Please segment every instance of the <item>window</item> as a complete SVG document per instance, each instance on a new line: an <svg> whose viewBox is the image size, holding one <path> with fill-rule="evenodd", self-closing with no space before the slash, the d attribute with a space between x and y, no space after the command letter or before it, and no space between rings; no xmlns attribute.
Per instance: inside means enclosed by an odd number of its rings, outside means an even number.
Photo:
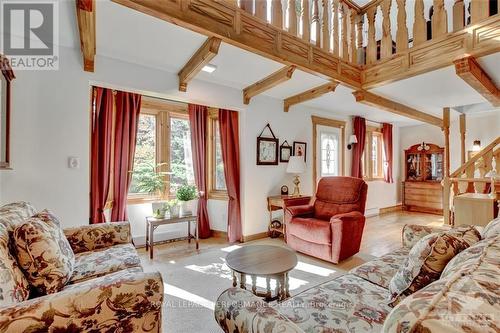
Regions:
<svg viewBox="0 0 500 333"><path fill-rule="evenodd" d="M209 139L208 142L208 152L207 156L208 160L208 196L212 199L216 199L227 200L227 191L224 172L224 167L221 147L218 114L217 109L209 109L208 134Z"/></svg>
<svg viewBox="0 0 500 333"><path fill-rule="evenodd" d="M321 161L321 168L320 172L322 177L329 176L338 176L339 174L338 170L339 150L339 140L338 133L332 132L321 131L320 137Z"/></svg>
<svg viewBox="0 0 500 333"><path fill-rule="evenodd" d="M379 179L383 179L383 139L381 131L380 133L380 128L367 126L366 137L366 141L364 153L363 164L363 172L364 178L368 180Z"/></svg>
<svg viewBox="0 0 500 333"><path fill-rule="evenodd" d="M170 115L170 134L170 152L169 156L170 166L170 172L173 172L170 176L170 194L173 196L181 185L195 185L191 145L191 137L188 116Z"/></svg>

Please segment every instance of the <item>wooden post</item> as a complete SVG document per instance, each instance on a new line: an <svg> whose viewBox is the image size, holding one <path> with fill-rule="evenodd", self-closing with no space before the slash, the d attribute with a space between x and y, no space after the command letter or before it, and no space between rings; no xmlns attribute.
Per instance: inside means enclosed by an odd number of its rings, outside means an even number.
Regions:
<svg viewBox="0 0 500 333"><path fill-rule="evenodd" d="M448 27L447 24L447 14L446 10L444 6L444 0L433 0L433 8L434 10L431 23L432 29L432 39L445 35L447 32Z"/></svg>
<svg viewBox="0 0 500 333"><path fill-rule="evenodd" d="M357 47L358 57L357 55L358 64L364 64L365 60L364 58L363 47L363 33L364 15L358 15L357 20Z"/></svg>
<svg viewBox="0 0 500 333"><path fill-rule="evenodd" d="M380 59L384 59L388 58L392 56L392 38L391 31L390 14L390 10L392 2L391 0L383 0L381 4L382 14L383 15L382 28L381 53Z"/></svg>
<svg viewBox="0 0 500 333"><path fill-rule="evenodd" d="M459 31L463 29L465 24L465 10L464 1L462 0L456 0L453 6L453 31Z"/></svg>
<svg viewBox="0 0 500 333"><path fill-rule="evenodd" d="M474 24L484 19L488 18L489 14L489 1L485 0L471 0L470 6L471 24Z"/></svg>
<svg viewBox="0 0 500 333"><path fill-rule="evenodd" d="M450 214L451 210L450 203L450 190L451 186L450 177L450 153L449 136L450 114L450 108L446 106L443 110L443 129L445 145L444 168L443 193L443 205L444 221L446 224L450 224Z"/></svg>
<svg viewBox="0 0 500 333"><path fill-rule="evenodd" d="M297 25L298 27L297 19L297 15L295 3L295 0L289 0L288 3L288 14L287 12L288 18L288 24L289 22L288 32L294 35L297 35L297 30L298 32Z"/></svg>
<svg viewBox="0 0 500 333"><path fill-rule="evenodd" d="M313 0L313 8L312 23L315 24L315 30L316 38L315 42L316 46L321 47L321 24L319 18L319 4L318 0Z"/></svg>
<svg viewBox="0 0 500 333"><path fill-rule="evenodd" d="M356 64L357 62L357 47L356 36L356 32L357 14L355 10L351 9L350 10L350 37L349 41L350 47L349 46L350 51L350 55L349 59L352 63Z"/></svg>
<svg viewBox="0 0 500 333"><path fill-rule="evenodd" d="M406 0L397 0L397 6L398 10L397 17L397 27L396 44L396 48L397 52L402 52L408 49L408 30L406 22L407 17L406 12L405 6L406 4Z"/></svg>
<svg viewBox="0 0 500 333"><path fill-rule="evenodd" d="M427 39L427 28L426 21L424 15L424 4L423 0L415 0L415 18L413 28L413 46L416 46L426 41Z"/></svg>
<svg viewBox="0 0 500 333"><path fill-rule="evenodd" d="M348 61L348 36L347 32L348 26L348 12L349 8L347 4L342 2L341 1L342 19L342 59L346 61Z"/></svg>
<svg viewBox="0 0 500 333"><path fill-rule="evenodd" d="M377 60L377 49L375 35L375 22L376 12L377 6L372 6L367 10L368 26L368 32L367 55L367 59L366 64L374 64Z"/></svg>
<svg viewBox="0 0 500 333"><path fill-rule="evenodd" d="M271 7L271 17L272 15L271 21L273 25L281 29L283 29L283 10L281 0L272 0Z"/></svg>
<svg viewBox="0 0 500 333"><path fill-rule="evenodd" d="M466 133L466 116L465 114L461 114L460 117L460 124L461 144L461 164L463 165L466 161L465 141Z"/></svg>
<svg viewBox="0 0 500 333"><path fill-rule="evenodd" d="M302 17L303 31L302 38L308 42L310 42L311 38L310 30L311 26L310 17L310 5L309 0L303 0L302 3Z"/></svg>
<svg viewBox="0 0 500 333"><path fill-rule="evenodd" d="M332 0L332 8L333 24L332 28L333 42L333 54L337 56L340 56L339 47L339 0Z"/></svg>
<svg viewBox="0 0 500 333"><path fill-rule="evenodd" d="M322 49L328 52L330 48L330 42L329 25L328 0L322 0L322 22L321 20L322 25L321 27L322 33L321 37L322 43Z"/></svg>

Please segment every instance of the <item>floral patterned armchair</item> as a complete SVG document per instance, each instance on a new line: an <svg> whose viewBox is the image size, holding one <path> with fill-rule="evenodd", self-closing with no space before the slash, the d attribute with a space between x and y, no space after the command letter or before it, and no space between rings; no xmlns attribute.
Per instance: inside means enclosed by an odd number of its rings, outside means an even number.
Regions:
<svg viewBox="0 0 500 333"><path fill-rule="evenodd" d="M64 233L75 255L75 267L69 282L61 291L38 297L28 290L21 290L27 287L14 281L20 277L9 273L15 267L16 261L8 253L13 248L6 242L17 225L36 212L31 205L21 202L0 207L0 256L6 256L0 265L0 280L2 284L0 290L0 332L108 332L112 331L131 332L161 332L163 292L163 282L160 273L149 273L143 272L137 252L131 242L130 226L127 222L102 224L65 229Z"/></svg>

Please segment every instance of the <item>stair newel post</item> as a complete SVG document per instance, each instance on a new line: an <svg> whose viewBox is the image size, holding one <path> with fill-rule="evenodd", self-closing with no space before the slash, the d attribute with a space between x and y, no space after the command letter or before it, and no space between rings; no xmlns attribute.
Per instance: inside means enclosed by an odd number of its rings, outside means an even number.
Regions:
<svg viewBox="0 0 500 333"><path fill-rule="evenodd" d="M445 146L444 171L443 190L443 206L444 220L445 224L451 224L450 215L450 202L451 198L450 193L451 184L450 175L450 146L449 137L450 115L450 108L446 106L443 110L443 126L442 128L444 136Z"/></svg>

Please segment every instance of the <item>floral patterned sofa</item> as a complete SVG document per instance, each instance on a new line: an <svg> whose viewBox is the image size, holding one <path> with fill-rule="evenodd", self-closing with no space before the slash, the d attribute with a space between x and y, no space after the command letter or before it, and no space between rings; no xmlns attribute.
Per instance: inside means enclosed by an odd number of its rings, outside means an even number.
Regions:
<svg viewBox="0 0 500 333"><path fill-rule="evenodd" d="M446 266L439 279L407 297L394 307L389 306L389 282L403 263L413 245L426 235L449 228L436 228L408 225L403 228L403 248L364 264L339 277L305 291L279 304L272 305L264 302L248 291L237 288L229 289L219 296L215 311L215 319L225 332L251 333L300 332L312 333L319 332L426 332L500 332L500 218L491 222L488 233L483 232L480 241L455 256Z"/></svg>
<svg viewBox="0 0 500 333"><path fill-rule="evenodd" d="M27 280L19 276L22 272L12 252L14 247L10 240L14 230L21 223L35 214L35 210L29 203L19 202L0 207L0 252L3 256L0 265L0 332L161 332L161 319L163 295L163 283L160 273L144 273L137 253L131 242L130 226L128 222L98 224L62 230L75 255L74 268L71 278L61 291L38 297L28 285L18 282ZM46 264L38 259L41 268Z"/></svg>

